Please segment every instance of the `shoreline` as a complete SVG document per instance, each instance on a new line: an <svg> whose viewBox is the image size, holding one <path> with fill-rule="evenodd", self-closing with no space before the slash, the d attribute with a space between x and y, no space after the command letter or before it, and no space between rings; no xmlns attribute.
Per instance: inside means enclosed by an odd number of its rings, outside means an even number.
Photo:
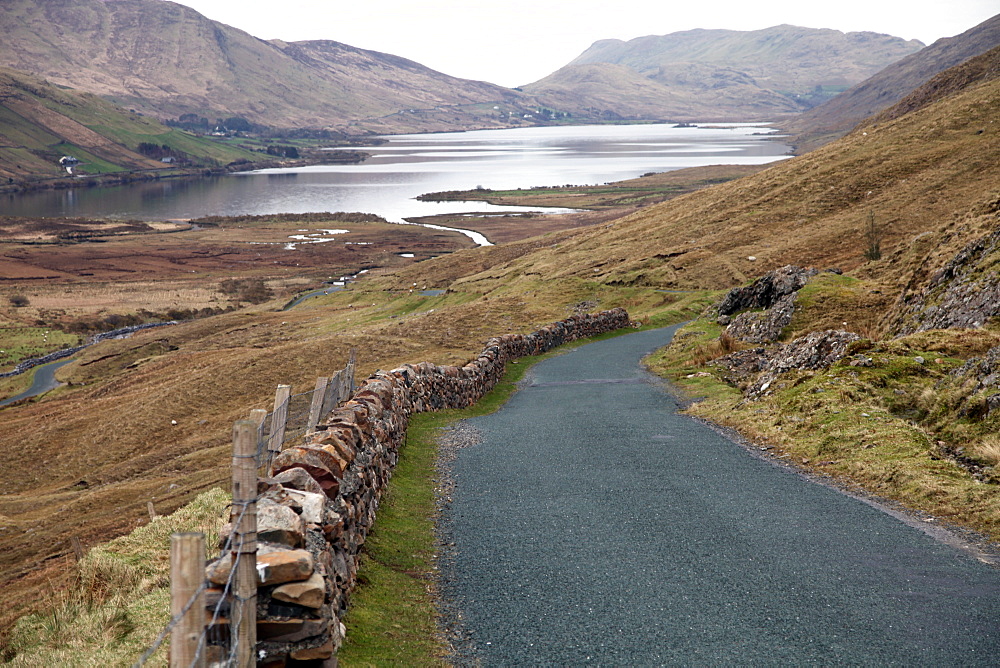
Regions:
<svg viewBox="0 0 1000 668"><path fill-rule="evenodd" d="M111 187L168 179L201 178L266 169L289 168L327 164L359 164L367 160L372 155L362 151L335 148L328 152L332 155L337 153L344 154L344 159L339 160L331 159L266 160L254 162L234 163L225 166L157 169L153 170L127 171L103 174L49 177L36 180L0 186L0 195L14 196L48 190L64 190L80 188Z"/></svg>

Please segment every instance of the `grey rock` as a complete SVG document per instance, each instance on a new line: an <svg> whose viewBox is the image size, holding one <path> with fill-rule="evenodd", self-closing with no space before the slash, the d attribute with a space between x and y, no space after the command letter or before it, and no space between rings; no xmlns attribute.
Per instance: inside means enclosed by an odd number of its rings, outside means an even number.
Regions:
<svg viewBox="0 0 1000 668"><path fill-rule="evenodd" d="M761 348L745 351L739 351L719 358L712 363L727 369L726 380L742 388L745 396L752 399L762 396L781 374L794 369L811 370L828 367L845 357L849 344L860 339L857 334L839 330L827 330L820 332L814 332L786 344L780 344L771 349Z"/></svg>
<svg viewBox="0 0 1000 668"><path fill-rule="evenodd" d="M725 331L731 336L742 341L752 343L767 343L775 341L779 338L784 328L791 322L795 307L796 293L791 293L781 297L769 308L763 312L747 311L735 316Z"/></svg>
<svg viewBox="0 0 1000 668"><path fill-rule="evenodd" d="M900 296L895 308L896 316L890 329L898 336L934 329L963 328L980 328L991 318L1000 314L1000 273L996 272L995 266L1000 256L1000 229L969 244L932 277L924 289L907 291ZM1000 209L1000 199L995 204Z"/></svg>
<svg viewBox="0 0 1000 668"><path fill-rule="evenodd" d="M259 539L267 542L286 545L290 547L300 547L304 543L304 527L302 517L289 507L277 503L267 498L261 498L257 504L257 530Z"/></svg>
<svg viewBox="0 0 1000 668"><path fill-rule="evenodd" d="M806 269L792 265L787 265L767 273L756 280L749 286L731 289L722 301L718 309L719 315L732 315L740 311L753 308L770 308L780 299L797 291L803 287L811 277L819 273L814 269Z"/></svg>

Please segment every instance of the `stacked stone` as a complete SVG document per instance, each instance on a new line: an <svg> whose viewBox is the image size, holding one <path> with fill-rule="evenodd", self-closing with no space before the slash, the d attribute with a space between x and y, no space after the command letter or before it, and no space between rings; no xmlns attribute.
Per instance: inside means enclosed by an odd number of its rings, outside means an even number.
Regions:
<svg viewBox="0 0 1000 668"><path fill-rule="evenodd" d="M427 411L471 406L501 380L508 360L543 352L570 341L632 325L624 308L593 315L575 316L526 335L511 335L490 339L477 357L461 367L425 363L404 365L391 371L378 371L361 384L350 400L332 412L303 445L290 447L278 454L272 465L272 477L261 481L258 509L258 639L259 665L282 666L304 662L336 664L334 656L346 633L341 620L355 582L361 549L374 522L379 501L397 461L411 414ZM218 599L231 567L228 554L209 565L207 574L213 584L210 608Z"/></svg>

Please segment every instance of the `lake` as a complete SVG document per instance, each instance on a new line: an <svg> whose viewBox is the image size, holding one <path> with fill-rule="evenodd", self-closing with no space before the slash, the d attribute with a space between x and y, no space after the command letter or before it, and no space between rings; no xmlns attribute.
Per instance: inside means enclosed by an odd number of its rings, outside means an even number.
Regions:
<svg viewBox="0 0 1000 668"><path fill-rule="evenodd" d="M509 211L516 208L464 202L434 203L416 201L415 196L432 191L473 189L478 186L495 189L528 188L534 186L601 184L656 172L712 164L761 164L785 158L790 147L773 138L774 129L760 124L707 124L681 128L660 124L545 127L389 136L386 145L364 149L373 155L364 163L353 165L326 165L287 169L273 169L215 177L165 180L105 188L83 188L0 196L0 213L16 216L87 216L154 220L195 218L210 215L225 215L351 211L374 213L396 223L411 217L470 211Z"/></svg>

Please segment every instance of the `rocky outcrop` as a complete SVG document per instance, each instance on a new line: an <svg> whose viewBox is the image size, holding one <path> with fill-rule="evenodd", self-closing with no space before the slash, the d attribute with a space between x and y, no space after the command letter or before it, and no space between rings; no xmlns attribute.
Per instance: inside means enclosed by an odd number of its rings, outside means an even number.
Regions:
<svg viewBox="0 0 1000 668"><path fill-rule="evenodd" d="M829 367L847 355L849 345L861 338L856 334L838 329L811 333L787 344L780 344L770 349L763 347L731 353L715 360L712 364L724 368L726 380L740 388L747 398L754 399L764 396L780 374L796 369L817 369Z"/></svg>
<svg viewBox="0 0 1000 668"><path fill-rule="evenodd" d="M804 269L791 264L766 273L748 286L731 289L718 307L719 316L730 316L743 310L759 308L766 309L771 308L782 298L796 292L806 285L809 279L819 273L816 269Z"/></svg>
<svg viewBox="0 0 1000 668"><path fill-rule="evenodd" d="M905 292L896 304L897 318L891 329L898 336L934 329L961 328L980 328L1000 313L1000 274L997 270L1000 263L1000 229L969 244L931 278L927 286L919 292Z"/></svg>
<svg viewBox="0 0 1000 668"><path fill-rule="evenodd" d="M462 367L427 364L408 364L390 371L378 371L361 384L348 402L332 411L303 444L285 449L273 460L270 478L261 481L258 508L260 548L257 559L258 585L258 665L282 665L295 661L324 661L333 658L345 635L342 620L350 593L354 587L362 548L373 525L379 502L397 461L410 415L431 410L468 407L492 389L504 374L506 363L519 357L541 353L573 340L626 327L631 324L624 308L593 315L574 316L526 335L507 335L489 340L477 357ZM232 564L228 553L207 567L207 578L214 584L207 597L212 610L221 599Z"/></svg>
<svg viewBox="0 0 1000 668"><path fill-rule="evenodd" d="M718 323L727 327L725 333L740 341L751 343L769 343L777 340L785 327L790 324L794 313L797 293L814 276L819 273L813 269L804 269L791 264L764 274L748 286L731 289L718 306Z"/></svg>
<svg viewBox="0 0 1000 668"><path fill-rule="evenodd" d="M991 349L984 356L970 358L967 362L953 372L947 380L947 384L963 388L965 396L958 411L963 417L978 419L985 417L1000 408L1000 345Z"/></svg>
<svg viewBox="0 0 1000 668"><path fill-rule="evenodd" d="M795 310L796 292L781 297L769 308L762 312L758 311L746 311L733 318L725 331L731 336L741 341L752 343L768 343L778 340L784 328L790 324Z"/></svg>

